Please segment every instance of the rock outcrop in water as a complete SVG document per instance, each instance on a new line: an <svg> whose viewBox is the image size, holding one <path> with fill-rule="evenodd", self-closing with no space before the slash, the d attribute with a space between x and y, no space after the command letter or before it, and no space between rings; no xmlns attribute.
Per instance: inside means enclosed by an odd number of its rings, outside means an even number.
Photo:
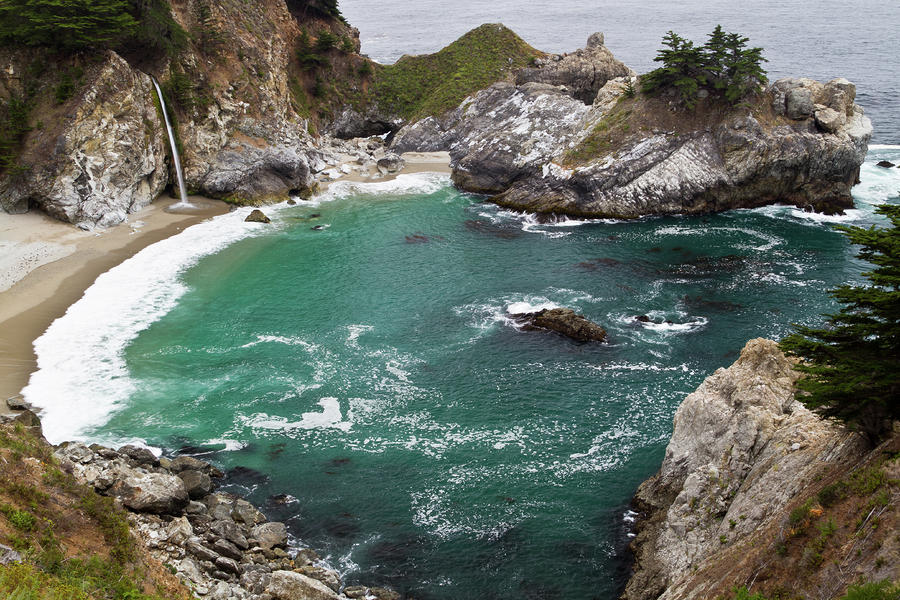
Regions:
<svg viewBox="0 0 900 600"><path fill-rule="evenodd" d="M523 324L523 328L531 330L541 330L552 331L580 342L604 342L608 334L605 330L582 315L576 314L574 310L566 308L553 308L551 309L544 309L534 313L525 313L515 314L514 318Z"/></svg>
<svg viewBox="0 0 900 600"><path fill-rule="evenodd" d="M392 143L397 151L450 150L455 184L463 190L494 195L493 202L519 210L587 217L632 218L649 214L696 214L782 202L832 214L853 206L849 188L856 183L872 132L871 124L855 101L855 85L841 78L824 84L807 79L782 79L740 107L731 107L707 97L691 112L677 106L672 97L651 98L629 91L640 84L628 76L607 79L590 106L583 104L571 84L558 86L556 66L523 72L517 85L503 81L481 91L441 118L430 117L403 127Z"/></svg>
<svg viewBox="0 0 900 600"><path fill-rule="evenodd" d="M764 585L781 589L790 596L836 598L861 574L872 580L880 580L897 568L897 543L862 543L860 539L870 531L860 524L872 508L870 497L847 498L847 506L826 514L815 503L824 488L839 489L841 477L853 482L852 469L900 469L883 463L881 448L867 456L863 439L817 417L794 399L794 383L799 376L774 342L760 338L749 342L734 365L717 371L683 401L674 418L674 430L660 471L641 485L633 501L641 516L633 546L636 561L635 571L623 596L626 600L727 598L735 586ZM827 525L834 539L816 543L815 536ZM857 523L854 509L863 515ZM842 535L849 540L842 550Z"/></svg>

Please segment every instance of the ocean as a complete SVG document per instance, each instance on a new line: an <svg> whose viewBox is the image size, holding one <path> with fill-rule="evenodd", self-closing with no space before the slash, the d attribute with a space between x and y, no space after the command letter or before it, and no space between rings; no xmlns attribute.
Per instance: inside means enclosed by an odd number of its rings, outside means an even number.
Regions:
<svg viewBox="0 0 900 600"><path fill-rule="evenodd" d="M223 215L145 249L102 276L35 344L39 367L25 391L26 400L43 409L44 430L49 440L81 439L114 445L130 442L206 458L228 471L225 489L248 495L273 519L287 522L295 544L312 546L351 584L385 585L419 599L613 598L628 578L627 546L634 517L627 505L638 484L659 468L678 403L715 369L733 363L747 339L784 336L794 323L815 324L836 307L826 291L844 282L861 282L866 268L833 223L877 224L876 204L900 201L900 170L874 166L881 158L900 163L900 145L873 145L854 192L857 208L838 218L813 215L784 206L702 216L541 223L453 189L446 174L413 174L373 184L336 183L313 200L268 208L273 226L243 223L248 208ZM823 5L813 17L783 4L755 3L737 16L723 3L631 7L570 3L563 7L502 3L453 7L422 1L399 17L390 3L343 2L344 15L361 29L364 51L383 59L434 49L483 21L504 21L537 47L557 51L577 48L592 30L605 30L609 47L636 70L646 69L663 29L698 36L720 22L767 47L771 66L821 78L845 76L861 85L859 98L883 139L896 142L900 128L886 116L898 83L876 66L880 54L874 45L866 57L847 58L841 49L876 39L887 49L889 17L870 17L845 45L813 43L835 22ZM511 314L547 306L570 306L610 330L609 344L578 344L551 334L521 330ZM794 23L792 49L766 43L780 41ZM846 18L863 20L862 8Z"/></svg>
<svg viewBox="0 0 900 600"><path fill-rule="evenodd" d="M503 22L534 47L547 52L564 53L583 47L589 35L599 30L605 34L605 43L615 56L640 74L659 66L653 60L668 29L701 44L718 23L727 31L740 33L750 38L749 45L763 48L770 80L786 77L810 77L824 82L842 76L857 84L857 97L875 126L874 143L900 144L900 78L896 64L900 38L900 2L824 0L813 5L795 0L694 0L680 3L667 0L621 1L611 0L551 2L513 0L444 2L436 0L370 2L363 0L342 0L339 6L349 22L361 30L362 51L380 62L392 63L404 54L422 54L436 51L482 23Z"/></svg>

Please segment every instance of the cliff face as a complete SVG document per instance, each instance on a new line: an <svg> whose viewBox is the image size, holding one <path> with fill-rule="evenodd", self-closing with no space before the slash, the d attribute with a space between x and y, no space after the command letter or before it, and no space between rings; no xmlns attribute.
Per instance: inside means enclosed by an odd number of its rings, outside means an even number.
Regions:
<svg viewBox="0 0 900 600"><path fill-rule="evenodd" d="M0 173L0 206L11 213L37 206L55 217L87 227L114 225L158 196L172 178L165 128L149 75L155 75L165 90L171 115L175 120L188 190L244 204L286 199L289 193L308 193L313 185L310 166L321 163L309 131L309 120L298 115L298 97L307 98L293 75L297 68L294 52L301 25L282 0L265 0L258 2L187 0L172 4L172 18L189 34L183 47L173 55L123 57L110 50L100 56L59 56L42 49L0 50L0 100L22 99L29 110L27 126L15 166ZM350 37L355 32L338 20L311 15L303 25Z"/></svg>
<svg viewBox="0 0 900 600"><path fill-rule="evenodd" d="M869 455L861 438L819 418L794 399L795 371L773 341L758 339L750 341L732 367L718 370L682 402L674 418L674 429L660 472L641 485L633 501L642 515L633 548L637 564L623 598L634 600L730 597L734 587L747 586L753 591L778 590L788 596L836 598L860 575L871 580L900 577L895 539L883 543L863 522L880 508L882 524L896 522L894 502L899 490L889 477L900 468L896 460L885 462L883 449ZM854 487L862 472L876 485Z"/></svg>

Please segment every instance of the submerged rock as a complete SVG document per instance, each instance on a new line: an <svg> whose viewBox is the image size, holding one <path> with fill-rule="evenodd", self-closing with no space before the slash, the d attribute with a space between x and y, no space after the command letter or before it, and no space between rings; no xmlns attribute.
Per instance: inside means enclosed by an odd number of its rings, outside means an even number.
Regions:
<svg viewBox="0 0 900 600"><path fill-rule="evenodd" d="M555 308L551 309L545 309L535 313L514 314L516 320L524 323L526 329L540 329L553 331L580 342L599 341L604 341L608 334L603 328L584 317L567 308Z"/></svg>
<svg viewBox="0 0 900 600"><path fill-rule="evenodd" d="M245 218L245 222L267 223L271 223L271 219L260 210L259 209L255 209Z"/></svg>
<svg viewBox="0 0 900 600"><path fill-rule="evenodd" d="M896 166L895 164L891 162L886 160L883 160L876 163L876 166L884 168L892 168Z"/></svg>

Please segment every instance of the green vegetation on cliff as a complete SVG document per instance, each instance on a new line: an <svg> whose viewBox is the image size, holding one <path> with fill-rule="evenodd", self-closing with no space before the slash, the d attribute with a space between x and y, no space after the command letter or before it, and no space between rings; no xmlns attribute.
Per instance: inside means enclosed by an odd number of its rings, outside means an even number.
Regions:
<svg viewBox="0 0 900 600"><path fill-rule="evenodd" d="M890 431L892 420L900 418L900 329L900 206L884 205L875 209L890 220L892 226L885 228L837 227L853 243L861 246L858 257L874 265L874 269L863 274L872 282L866 286L842 285L829 293L843 305L839 313L827 315L825 328L797 327L797 332L781 341L781 346L787 352L803 359L796 368L807 376L798 382L800 402L828 417L835 418L866 434L875 443Z"/></svg>
<svg viewBox="0 0 900 600"><path fill-rule="evenodd" d="M703 46L694 46L692 41L684 39L671 30L663 37L663 47L653 61L661 62L663 66L641 77L642 92L650 94L670 89L678 90L681 101L689 108L693 108L701 88L715 94L722 94L727 101L734 104L766 82L766 72L760 64L766 61L762 56L762 48L757 47L747 48L748 38L736 33L726 33L719 24L708 37L708 41Z"/></svg>
<svg viewBox="0 0 900 600"><path fill-rule="evenodd" d="M527 66L542 53L530 46L504 25L485 24L469 32L437 53L419 56L405 56L392 65L376 66L371 89L371 101L382 107L389 107L392 112L409 119L441 114L459 105L467 96L504 78L513 71Z"/></svg>
<svg viewBox="0 0 900 600"><path fill-rule="evenodd" d="M32 428L17 424L0 425L0 461L4 466L0 479L0 543L11 547L21 554L23 561L0 568L0 597L21 600L137 600L188 599L187 590L159 565L147 563L131 534L124 510L116 507L112 498L100 496L92 489L77 483L71 475L60 470L52 454L52 449Z"/></svg>

